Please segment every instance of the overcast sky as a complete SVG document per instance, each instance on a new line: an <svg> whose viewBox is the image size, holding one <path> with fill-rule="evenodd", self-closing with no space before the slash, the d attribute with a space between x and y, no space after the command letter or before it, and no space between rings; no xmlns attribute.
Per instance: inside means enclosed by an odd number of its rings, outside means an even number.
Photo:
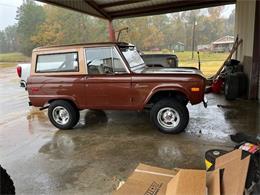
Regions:
<svg viewBox="0 0 260 195"><path fill-rule="evenodd" d="M2 30L6 27L10 25L12 25L18 21L15 20L17 7L18 7L22 4L23 0L0 0L0 30ZM226 17L228 17L235 6L233 5L227 5L229 6L225 6L225 8L223 12L223 16Z"/></svg>
<svg viewBox="0 0 260 195"><path fill-rule="evenodd" d="M15 21L17 7L19 7L22 3L24 1L20 0L0 0L0 30L2 30L9 25L11 25L17 22L16 19Z"/></svg>

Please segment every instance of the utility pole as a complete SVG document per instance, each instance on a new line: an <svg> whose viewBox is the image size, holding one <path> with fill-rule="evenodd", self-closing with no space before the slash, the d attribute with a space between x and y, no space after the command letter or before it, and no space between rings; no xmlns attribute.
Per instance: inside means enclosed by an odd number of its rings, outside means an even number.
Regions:
<svg viewBox="0 0 260 195"><path fill-rule="evenodd" d="M195 45L195 29L197 24L196 19L194 16L193 26L192 41L192 59L194 59L194 55Z"/></svg>

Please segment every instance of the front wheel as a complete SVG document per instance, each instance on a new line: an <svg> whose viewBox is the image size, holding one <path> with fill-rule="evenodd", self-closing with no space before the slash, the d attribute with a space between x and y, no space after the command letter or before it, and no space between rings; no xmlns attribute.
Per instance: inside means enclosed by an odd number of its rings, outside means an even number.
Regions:
<svg viewBox="0 0 260 195"><path fill-rule="evenodd" d="M150 118L155 127L160 131L164 133L167 133L176 134L181 132L184 131L188 124L189 120L189 113L187 108L185 105L174 99L165 99L156 103L152 108L150 112Z"/></svg>
<svg viewBox="0 0 260 195"><path fill-rule="evenodd" d="M60 129L70 129L72 128L78 123L79 119L79 110L69 102L67 101L62 100L58 100L51 103L48 109L48 115L49 119L54 126Z"/></svg>

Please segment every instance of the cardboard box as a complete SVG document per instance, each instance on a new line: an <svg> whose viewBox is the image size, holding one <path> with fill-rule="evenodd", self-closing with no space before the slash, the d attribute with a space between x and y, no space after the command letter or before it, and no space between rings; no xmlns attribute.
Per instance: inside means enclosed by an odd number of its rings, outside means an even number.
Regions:
<svg viewBox="0 0 260 195"><path fill-rule="evenodd" d="M236 195L242 195L244 191L247 174L250 158L250 156L243 158L242 154L242 150L237 149L231 152L217 158L216 161L215 165L215 169L223 169L223 175L221 181L221 191L223 195L231 195L229 194Z"/></svg>
<svg viewBox="0 0 260 195"><path fill-rule="evenodd" d="M151 166L143 164L139 164L132 174L127 180L126 183L121 186L118 190L113 193L116 195L136 195L140 194L145 195L150 195L154 194L159 195L163 195L165 194L168 182L177 174L177 170L169 170L161 168Z"/></svg>
<svg viewBox="0 0 260 195"><path fill-rule="evenodd" d="M204 170L195 170L183 169L179 169L181 170L177 173L175 177L170 180L167 186L166 193L166 195L205 195L206 193L206 171Z"/></svg>
<svg viewBox="0 0 260 195"><path fill-rule="evenodd" d="M213 195L242 195L243 193L246 179L250 156L242 158L242 150L235 150L231 152L219 157L216 159L215 170L207 173L206 170L195 170L189 169L169 170L151 166L143 164L139 164L132 174L127 180L118 190L113 193L116 195L185 195L206 195L204 194Z"/></svg>
<svg viewBox="0 0 260 195"><path fill-rule="evenodd" d="M216 170L208 172L207 173L206 178L207 194L210 195L219 195L221 194L220 187L220 171L221 170L217 169Z"/></svg>
<svg viewBox="0 0 260 195"><path fill-rule="evenodd" d="M177 170L172 170L164 169L143 164L139 164L132 174L127 180L126 183L121 186L118 190L113 193L115 195L173 195L178 194L192 195L201 194L206 195L206 171L204 170L181 169Z"/></svg>

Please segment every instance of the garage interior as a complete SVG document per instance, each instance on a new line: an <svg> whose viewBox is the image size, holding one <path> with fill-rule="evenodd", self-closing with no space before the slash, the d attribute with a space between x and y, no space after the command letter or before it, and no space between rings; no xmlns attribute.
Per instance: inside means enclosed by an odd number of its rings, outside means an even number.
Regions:
<svg viewBox="0 0 260 195"><path fill-rule="evenodd" d="M236 21L235 30L239 37L243 39L243 43L236 55L237 59L241 61L249 80L248 100L237 100L233 102L227 102L222 96L211 94L207 96L209 103L206 109L201 104L197 106L188 106L190 113L190 122L185 132L177 135L168 135L162 134L154 129L149 122L149 112L107 111L82 111L79 125L74 130L62 131L56 129L49 123L46 111L42 112L32 108L28 109L27 100L27 94L16 86L17 82L12 82L17 76L12 72L4 72L1 87L5 96L0 102L2 106L1 112L6 114L1 120L2 132L0 139L1 153L0 164L6 168L14 181L17 194L109 194L117 188L120 181L125 181L140 162L151 165L170 169L174 167L204 169L204 155L207 150L216 148L227 150L233 149L235 143L230 140L229 135L241 132L256 135L260 133L260 107L259 103L260 91L259 78L260 64L260 27L257 23L260 19L260 2L255 0L247 1L240 0L214 1L210 0L200 1L170 0L134 0L130 1L116 0L111 1L105 0L80 0L76 1L40 0L42 2L59 6L81 12L108 20L109 36L111 41L115 40L112 20L120 18L143 16L168 13L236 3ZM11 104L16 104L16 110L10 110Z"/></svg>

